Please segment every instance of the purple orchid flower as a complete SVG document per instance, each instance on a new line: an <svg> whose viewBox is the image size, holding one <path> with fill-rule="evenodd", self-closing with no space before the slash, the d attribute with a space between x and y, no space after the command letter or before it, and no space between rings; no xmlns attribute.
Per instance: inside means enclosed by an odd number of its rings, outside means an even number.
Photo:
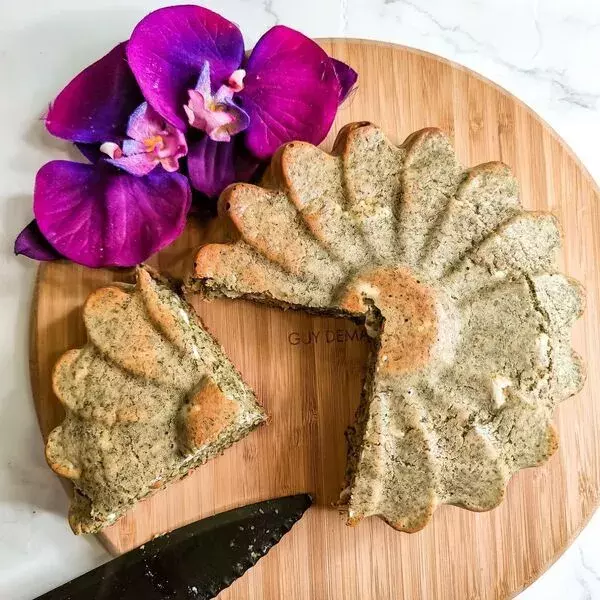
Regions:
<svg viewBox="0 0 600 600"><path fill-rule="evenodd" d="M193 187L210 196L218 194L229 182L250 178L260 163L270 158L281 144L295 139L318 144L325 138L333 122L339 103L345 99L357 78L356 72L342 62L330 58L315 42L298 32L283 26L276 26L263 35L246 59L242 35L237 26L214 12L198 6L187 5L158 9L143 19L134 30L127 48L129 64L146 100L167 122L178 130L195 129L204 133L189 145L188 164L189 174ZM223 148L225 142L235 142L228 148Z"/></svg>
<svg viewBox="0 0 600 600"><path fill-rule="evenodd" d="M40 260L50 260L62 256L87 266L130 266L140 263L178 237L184 228L191 201L191 192L187 178L177 172L179 159L187 154L187 145L183 132L167 121L145 102L126 60L126 43L122 43L74 78L59 95L49 110L46 120L47 130L56 136L76 143L92 165L60 160L48 162L38 171L34 192L34 221L25 228L15 242L15 252Z"/></svg>
<svg viewBox="0 0 600 600"><path fill-rule="evenodd" d="M76 76L57 97L46 117L46 127L53 135L73 142L90 162L50 161L38 171L34 192L34 220L17 236L15 252L41 261L64 257L90 267L135 265L171 242L182 232L193 199L186 173L199 194L215 198L231 182L250 180L281 144L297 139L318 144L327 135L339 106L356 83L357 75L347 64L329 57L317 44L298 32L279 25L269 30L246 57L242 36L237 26L215 13L199 6L177 6L157 10L139 22L129 42L124 42Z"/></svg>
<svg viewBox="0 0 600 600"><path fill-rule="evenodd" d="M49 243L45 238L39 229L35 218L21 231L16 240L14 246L14 252L18 255L24 255L39 261L53 261L62 257Z"/></svg>
<svg viewBox="0 0 600 600"><path fill-rule="evenodd" d="M123 141L121 146L117 143L109 141L104 142L99 149L110 157L108 162L129 172L134 175L142 176L148 174L160 163L167 172L176 172L179 168L179 159L187 154L187 143L183 133L164 121L145 101L138 106L129 119L126 133L128 137Z"/></svg>

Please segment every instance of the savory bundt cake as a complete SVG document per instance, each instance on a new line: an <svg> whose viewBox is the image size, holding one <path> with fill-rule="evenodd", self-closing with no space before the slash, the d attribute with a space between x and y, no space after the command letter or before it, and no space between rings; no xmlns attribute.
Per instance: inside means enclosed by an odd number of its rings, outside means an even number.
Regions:
<svg viewBox="0 0 600 600"><path fill-rule="evenodd" d="M266 419L256 400L220 347L202 327L191 308L164 282L157 280L145 267L137 270L137 285L115 284L92 292L84 307L84 320L89 340L83 348L69 351L58 360L53 373L53 389L66 410L66 419L50 433L46 447L47 462L55 472L72 480L75 488L69 518L74 533L91 533L111 524L140 499L149 495L225 449Z"/></svg>
<svg viewBox="0 0 600 600"><path fill-rule="evenodd" d="M279 150L265 176L263 187L239 183L228 188L219 199L219 212L231 221L236 236L231 243L206 245L199 250L187 287L208 296L244 297L290 307L363 319L374 348L355 425L348 432L349 448L346 485L341 498L352 524L369 515L379 515L396 529L412 532L424 527L438 503L452 504L479 511L491 509L502 500L509 477L519 469L543 463L557 448L557 437L551 421L555 404L579 390L584 378L582 362L570 347L570 327L583 310L582 286L556 271L555 256L561 240L555 217L521 209L517 183L507 166L494 162L468 169L462 168L446 135L434 128L413 133L400 148L393 145L375 125L355 122L342 130L330 155L307 143L289 143Z"/></svg>

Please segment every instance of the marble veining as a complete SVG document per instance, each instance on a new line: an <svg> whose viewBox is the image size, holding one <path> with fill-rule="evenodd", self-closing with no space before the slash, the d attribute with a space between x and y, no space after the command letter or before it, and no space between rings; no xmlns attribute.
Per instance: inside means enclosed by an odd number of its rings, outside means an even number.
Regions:
<svg viewBox="0 0 600 600"><path fill-rule="evenodd" d="M497 63L516 72L529 76L537 80L552 84L562 91L563 96L557 98L558 101L572 103L583 108L594 110L598 107L599 94L577 89L568 83L568 69L542 68L525 68L496 54L493 58ZM384 4L402 4L427 18L436 26L446 42L453 47L457 54L475 54L480 53L494 55L494 47L467 31L461 28L460 24L447 24L436 18L434 14L425 9L417 2L409 0L384 0ZM533 60L540 54L545 42L538 15L539 0L535 0L534 5L535 16L533 22L538 39L536 50L532 56Z"/></svg>
<svg viewBox="0 0 600 600"><path fill-rule="evenodd" d="M274 11L273 6L273 0L263 0L263 4L264 10L267 15L271 17L274 25L280 24L280 18L277 12Z"/></svg>

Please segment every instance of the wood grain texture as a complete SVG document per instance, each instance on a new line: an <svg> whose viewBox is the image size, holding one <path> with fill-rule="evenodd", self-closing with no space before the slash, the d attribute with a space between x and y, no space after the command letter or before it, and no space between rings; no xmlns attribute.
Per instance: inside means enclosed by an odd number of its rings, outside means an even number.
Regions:
<svg viewBox="0 0 600 600"><path fill-rule="evenodd" d="M587 521L600 499L600 406L595 397L600 389L599 295L600 221L600 192L583 167L550 128L514 97L465 69L438 58L401 47L368 42L334 40L321 42L333 55L351 64L360 74L360 88L341 111L324 147L330 148L337 130L348 121L369 120L380 125L397 144L415 129L438 125L452 136L460 159L466 166L499 159L511 166L519 180L525 208L555 212L566 235L561 264L566 272L585 283L588 294L586 314L574 329L574 345L590 367L584 391L560 405L555 418L560 437L560 449L545 466L520 472L510 483L505 503L493 511L479 514L444 505L437 510L431 524L418 534L399 534L374 517L351 529L331 505L337 498L345 466L344 432L357 408L365 367L366 347L359 339L360 329L345 320L310 316L299 312L283 312L241 301L194 302L208 329L217 337L271 416L272 421L185 479L141 504L100 536L114 553L124 552L160 533L222 510L271 497L303 491L313 492L317 503L272 552L220 597L224 600L426 599L465 600L509 598L537 577L559 555ZM31 362L32 386L43 435L60 421L62 410L50 389L51 367L62 352L85 342L80 307L90 291L111 281L131 279L131 271L94 271L66 263L41 264L32 317ZM177 242L152 260L153 264L168 273L178 274L193 247L216 232L192 223Z"/></svg>

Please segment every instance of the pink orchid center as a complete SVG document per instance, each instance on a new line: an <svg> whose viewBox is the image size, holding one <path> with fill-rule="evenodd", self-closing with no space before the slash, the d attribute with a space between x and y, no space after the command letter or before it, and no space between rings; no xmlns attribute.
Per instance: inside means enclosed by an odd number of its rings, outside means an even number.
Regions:
<svg viewBox="0 0 600 600"><path fill-rule="evenodd" d="M158 152L164 149L165 145L162 135L155 135L150 137L143 140L143 144L146 152L150 153L154 152Z"/></svg>
<svg viewBox="0 0 600 600"><path fill-rule="evenodd" d="M109 162L135 175L142 176L147 174L159 164L167 171L172 172L177 171L179 167L179 159L187 154L187 144L183 132L165 122L147 103L143 103L134 111L129 120L127 130L127 137L120 146L113 142L105 142L100 147L101 152L107 154L110 158Z"/></svg>
<svg viewBox="0 0 600 600"><path fill-rule="evenodd" d="M212 140L226 142L230 141L231 137L247 128L249 123L249 118L246 112L233 101L234 94L243 90L244 86L243 82L246 72L242 69L235 70L228 79L227 84L221 85L215 93L212 92L210 77L210 67L207 61L204 65L195 88L188 90L189 99L187 104L183 107L191 126L195 128L206 132Z"/></svg>

